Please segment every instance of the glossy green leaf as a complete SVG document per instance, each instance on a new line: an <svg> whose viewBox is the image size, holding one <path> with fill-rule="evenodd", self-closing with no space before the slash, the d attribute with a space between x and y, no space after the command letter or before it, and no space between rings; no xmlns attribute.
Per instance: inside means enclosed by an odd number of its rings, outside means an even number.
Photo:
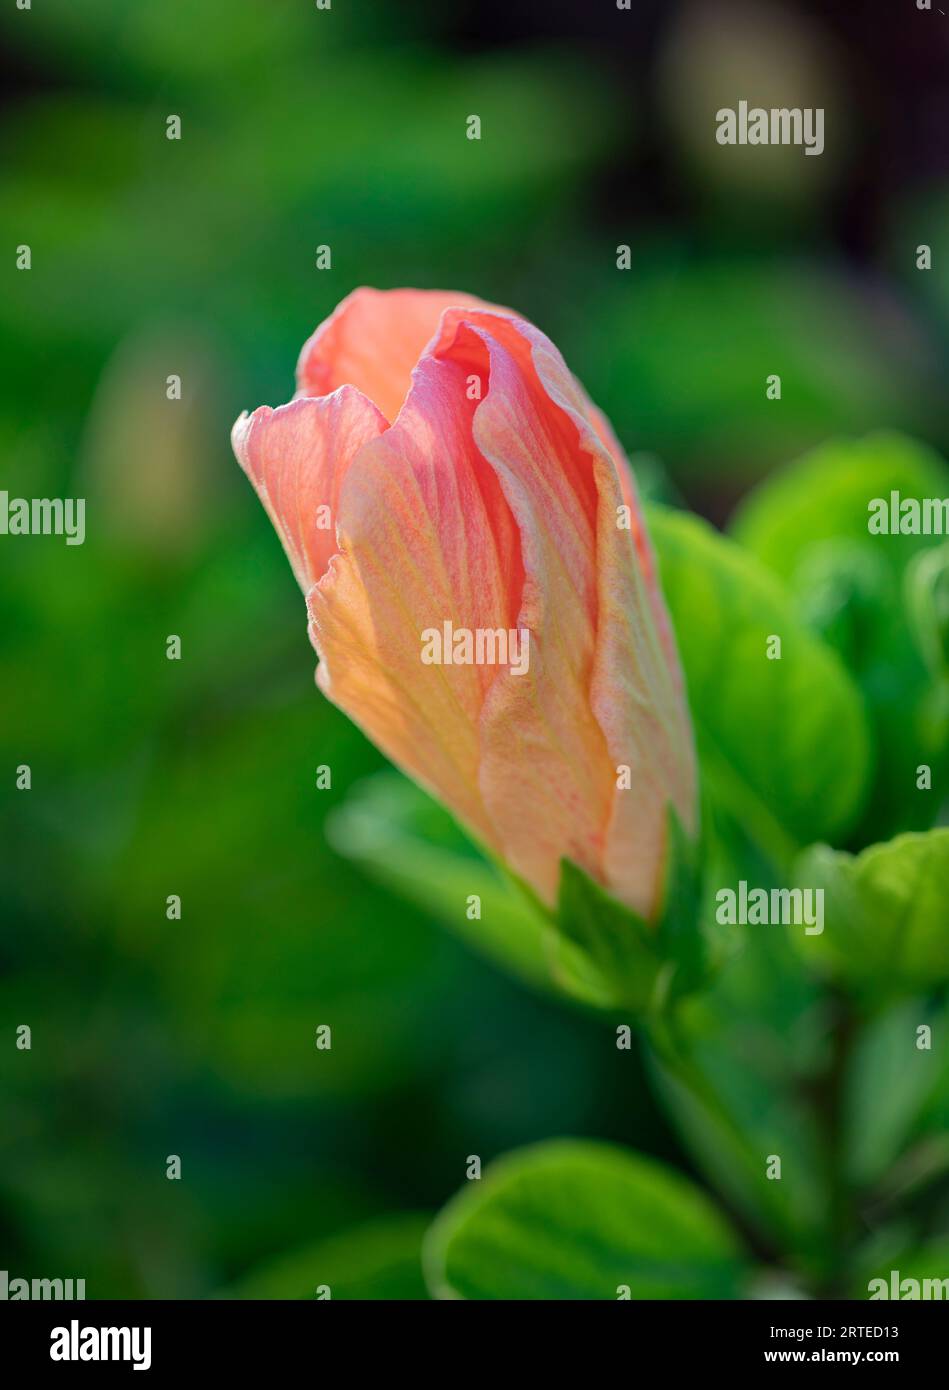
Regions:
<svg viewBox="0 0 949 1390"><path fill-rule="evenodd" d="M662 584L673 618L685 672L706 789L771 853L776 862L787 863L794 849L819 836L830 839L843 834L859 812L868 777L871 750L861 695L836 654L806 629L781 585L750 555L702 521L682 513L650 509L650 526L659 555ZM770 638L781 638L781 659L768 659Z"/></svg>
<svg viewBox="0 0 949 1390"><path fill-rule="evenodd" d="M884 844L873 845L855 857L820 845L803 854L794 874L801 886L823 891L824 930L821 934L793 936L804 956L876 1000L935 988L949 980L949 931L946 924L949 899L949 828L939 828L928 832L903 834Z"/></svg>
<svg viewBox="0 0 949 1390"><path fill-rule="evenodd" d="M949 785L949 698L939 656L946 644L945 598L938 563L928 556L943 544L941 535L875 534L869 530L871 504L878 499L888 504L894 492L901 499L941 499L949 496L949 468L925 445L893 434L877 434L861 440L829 442L759 485L744 502L731 525L734 536L789 586L801 617L837 648L863 691L879 748L874 782L859 832L859 840L881 839L901 829L931 826ZM932 768L932 790L917 788L917 768L924 763Z"/></svg>
<svg viewBox="0 0 949 1390"><path fill-rule="evenodd" d="M807 564L809 550L827 540L868 538L869 503L897 491L904 497L943 497L949 494L949 470L937 454L923 444L891 433L878 433L859 440L839 440L826 443L763 482L747 498L737 512L730 529L737 540L792 586ZM900 534L873 537L885 562L901 571L916 552L935 543L933 537Z"/></svg>
<svg viewBox="0 0 949 1390"><path fill-rule="evenodd" d="M506 1299L728 1298L736 1295L745 1266L739 1246L723 1216L692 1183L653 1161L605 1144L562 1140L519 1151L496 1162L447 1206L430 1231L425 1250L425 1268L431 1291L441 1298Z"/></svg>

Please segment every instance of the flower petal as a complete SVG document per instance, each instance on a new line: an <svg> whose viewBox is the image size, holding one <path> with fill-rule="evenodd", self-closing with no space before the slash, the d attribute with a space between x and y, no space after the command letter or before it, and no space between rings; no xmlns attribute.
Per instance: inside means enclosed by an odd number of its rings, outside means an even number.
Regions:
<svg viewBox="0 0 949 1390"><path fill-rule="evenodd" d="M478 789L478 722L485 693L498 669L471 665L427 665L422 662L422 633L449 621L456 627L494 629L513 626L520 598L522 574L517 532L496 478L473 445L470 425L476 402L468 399L466 376L460 365L424 357L416 370L411 391L395 425L359 452L349 469L339 501L339 554L309 596L311 636L322 662L317 676L322 689L401 767L445 800L484 842L497 844Z"/></svg>
<svg viewBox="0 0 949 1390"><path fill-rule="evenodd" d="M623 504L629 509L631 533L641 573L645 579L655 622L667 661L678 689L684 690L684 679L669 616L659 584L657 564L652 545L645 523L641 501L632 468L606 417L584 394L587 416L611 458L617 471Z"/></svg>
<svg viewBox="0 0 949 1390"><path fill-rule="evenodd" d="M682 692L681 671L670 624L656 578L655 565L629 474L620 473L614 456L587 411L588 401L553 345L531 325L525 325L538 374L552 400L569 416L577 431L576 448L591 461L598 498L596 550L597 592L596 652L589 694L591 707L606 738L613 772L612 804L601 870L602 882L649 919L655 914L663 887L661 869L666 856L667 807L672 804L688 832L696 829L696 773L691 724ZM630 504L635 529L628 531L617 526L617 508L624 499ZM621 790L615 777L620 767L629 767L631 786Z"/></svg>
<svg viewBox="0 0 949 1390"><path fill-rule="evenodd" d="M489 694L482 722L481 792L507 859L550 900L556 892L560 855L567 855L648 917L656 907L669 801L688 828L693 828L695 791L691 731L678 678L678 661L666 654L671 632L654 576L643 574L631 532L617 527L617 510L624 496L616 463L589 415L587 399L550 341L529 323L482 312L446 315L436 350L458 356L467 335L478 332L490 351L489 388L474 417L474 441L496 469L521 533L525 580L520 623L532 629L530 678L503 672ZM631 767L631 789L617 788L618 768Z"/></svg>
<svg viewBox="0 0 949 1390"><path fill-rule="evenodd" d="M303 347L297 365L298 395L322 396L345 384L353 384L375 403L389 422L394 422L410 387L411 373L436 330L443 311L450 306L482 306L482 302L465 293L406 289L383 291L363 287L353 291L317 329Z"/></svg>
<svg viewBox="0 0 949 1390"><path fill-rule="evenodd" d="M376 407L354 387L346 386L323 398L300 398L275 410L265 406L238 419L232 431L232 444L237 458L253 484L280 537L298 582L305 593L324 574L337 547L335 528L340 488L350 463L362 445L379 436L388 424Z"/></svg>
<svg viewBox="0 0 949 1390"><path fill-rule="evenodd" d="M562 857L568 857L648 918L659 906L670 803L690 832L697 819L694 749L680 666L631 472L618 442L548 339L525 320L464 295L414 291L356 291L305 345L298 367L299 396L288 406L243 417L234 428L234 447L276 526L307 597L320 686L398 765L444 800L476 836L501 855L549 904L556 898ZM427 630L447 629L457 634L519 630L529 636L527 668L451 660L451 643L436 665L422 659ZM626 765L632 786L621 791L617 776ZM335 531L317 516L323 507L335 521ZM630 529L617 524L625 502Z"/></svg>

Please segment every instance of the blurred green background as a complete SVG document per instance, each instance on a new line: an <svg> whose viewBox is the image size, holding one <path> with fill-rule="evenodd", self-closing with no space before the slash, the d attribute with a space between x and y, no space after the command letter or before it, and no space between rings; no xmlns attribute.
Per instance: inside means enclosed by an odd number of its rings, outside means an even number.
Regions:
<svg viewBox="0 0 949 1390"><path fill-rule="evenodd" d="M466 1162L560 1133L614 1138L689 1169L632 1053L617 1052L609 1025L523 990L334 855L323 822L355 783L383 765L378 753L315 691L302 602L275 536L228 448L229 427L241 410L290 398L297 350L315 326L357 284L459 288L520 309L554 338L656 490L721 521L754 479L826 438L893 426L947 451L949 422L940 404L949 311L949 185L938 145L946 27L909 4L871 21L847 4L635 4L629 13L580 1L437 4L285 0L38 0L29 12L3 7L2 157L2 485L13 496L85 496L87 543L73 549L54 536L2 540L2 678L0 1266L25 1277L85 1277L88 1297L199 1297L225 1292L312 1296L314 1269L341 1295L423 1296L415 1255L424 1221L463 1183ZM826 153L718 148L713 112L736 101L826 108ZM782 401L766 400L765 376L782 375ZM933 270L916 270L918 244L933 246ZM181 635L182 661L165 660L167 635ZM30 764L32 790L15 790L15 767ZM182 1181L166 1180L167 1155L181 1155ZM470 113L482 117L481 142L464 138ZM16 270L15 247L31 246L32 270ZM332 1051L315 1049L316 1028L331 1025ZM182 140L166 140L167 115L181 115ZM167 375L181 375L182 400L166 400ZM33 1028L30 1052L13 1046L21 1023ZM333 269L316 270L316 246L329 244ZM318 765L332 766L332 790L316 790ZM166 919L167 895L181 895L181 921ZM621 244L631 246L631 270L615 268Z"/></svg>

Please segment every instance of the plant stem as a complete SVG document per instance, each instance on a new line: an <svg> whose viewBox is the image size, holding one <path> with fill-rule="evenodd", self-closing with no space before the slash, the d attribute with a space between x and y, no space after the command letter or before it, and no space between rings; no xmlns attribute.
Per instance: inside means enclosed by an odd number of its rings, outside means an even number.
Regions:
<svg viewBox="0 0 949 1390"><path fill-rule="evenodd" d="M745 1174L749 1183L754 1182L753 1158L749 1151L746 1137L739 1128L731 1113L698 1064L678 1020L670 1011L654 1017L649 1037L656 1055L669 1077L692 1097L712 1123L734 1166ZM781 1263L780 1251L762 1238L730 1200L726 1203L736 1224L742 1230L748 1244L762 1260L768 1263Z"/></svg>
<svg viewBox="0 0 949 1390"><path fill-rule="evenodd" d="M820 1293L827 1297L842 1297L841 1281L857 1219L856 1208L847 1170L845 1118L847 1077L854 1044L858 1034L859 1019L848 998L836 990L830 998L833 1010L830 1056L827 1068L816 1090L815 1105L824 1136L825 1169L828 1199L826 1228L829 1250L826 1275Z"/></svg>

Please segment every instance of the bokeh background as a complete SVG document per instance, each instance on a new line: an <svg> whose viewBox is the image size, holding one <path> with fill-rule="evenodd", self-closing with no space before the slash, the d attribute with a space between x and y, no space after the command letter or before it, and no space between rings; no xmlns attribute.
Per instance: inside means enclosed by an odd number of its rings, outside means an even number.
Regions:
<svg viewBox="0 0 949 1390"><path fill-rule="evenodd" d="M242 409L289 399L296 352L317 323L357 284L461 288L519 308L553 337L636 458L646 487L722 521L753 480L826 438L894 426L946 451L949 421L940 403L949 315L946 16L911 4L769 3L582 0L459 0L455 3L267 0L45 0L2 13L0 485L14 496L85 496L88 540L74 549L58 538L2 539L0 594L0 915L0 1267L26 1277L85 1277L88 1297L312 1296L316 1268L339 1296L422 1296L417 1243L428 1218L463 1182L465 1161L559 1134L611 1137L690 1169L633 1053L617 1052L609 1025L520 988L334 853L323 822L381 757L316 691L301 599L273 532L228 449L229 426ZM714 111L739 99L766 106L824 106L826 151L722 149L714 141ZM783 400L766 401L764 379L781 374ZM16 271L15 246L32 246L32 270ZM16 791L14 769L31 765L33 790ZM918 244L933 246L933 270L916 270ZM165 660L167 635L181 635L182 661ZM182 1181L166 1180L167 1155L181 1155ZM165 139L167 115L181 115L182 140ZM317 765L332 765L332 789L316 790ZM321 1024L333 1028L332 1052L313 1046ZM20 1023L32 1026L32 1050L13 1046ZM482 141L464 138L470 113L482 118ZM167 895L181 895L182 920L166 919ZM616 270L617 245L631 246L631 270ZM164 395L170 373L183 381L180 403ZM332 247L332 270L315 269L321 244Z"/></svg>

